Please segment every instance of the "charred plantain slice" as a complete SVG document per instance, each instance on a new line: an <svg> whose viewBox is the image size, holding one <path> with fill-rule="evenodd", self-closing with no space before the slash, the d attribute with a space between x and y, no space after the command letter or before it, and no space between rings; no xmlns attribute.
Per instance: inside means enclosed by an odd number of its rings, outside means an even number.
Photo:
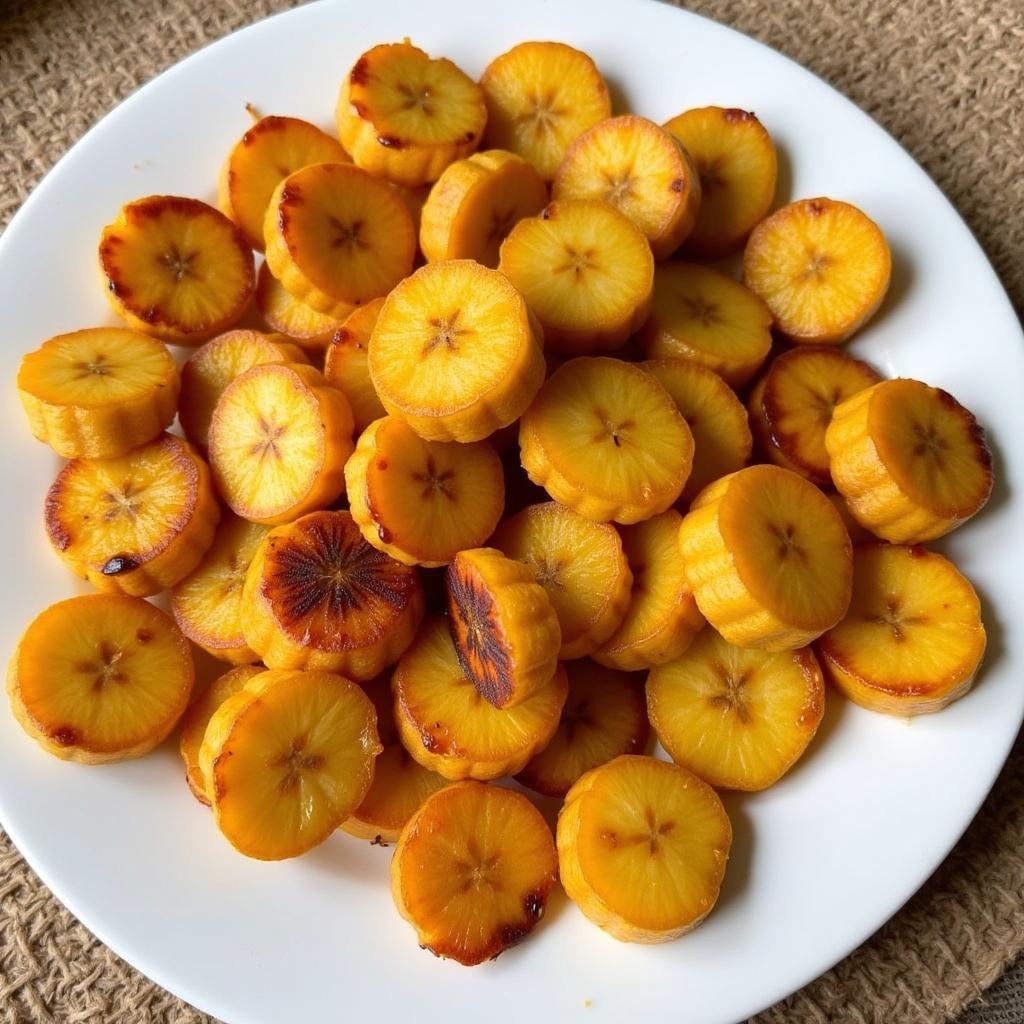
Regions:
<svg viewBox="0 0 1024 1024"><path fill-rule="evenodd" d="M304 668L338 672L358 681L370 679L401 656L413 639L424 612L423 593L417 569L403 565L366 543L348 511L321 511L275 529L264 539L250 566L243 593L245 640L270 668Z"/></svg>
<svg viewBox="0 0 1024 1024"><path fill-rule="evenodd" d="M453 559L446 573L451 631L461 668L483 697L496 707L507 708L520 703L539 691L550 680L556 669L561 636L557 615L544 588L535 582L534 574L525 564L507 558L495 548L478 548L461 552Z"/></svg>

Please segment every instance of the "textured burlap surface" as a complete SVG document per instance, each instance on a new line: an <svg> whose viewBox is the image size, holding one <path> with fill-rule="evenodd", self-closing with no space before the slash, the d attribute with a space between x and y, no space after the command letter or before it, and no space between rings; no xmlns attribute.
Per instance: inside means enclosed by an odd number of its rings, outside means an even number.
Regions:
<svg viewBox="0 0 1024 1024"><path fill-rule="evenodd" d="M785 52L840 88L890 130L928 170L965 217L992 259L1020 312L1024 305L1024 117L1019 93L1024 76L1024 4L1016 0L699 0L684 5L734 26ZM1024 748L1019 744L991 797L961 843L932 879L890 923L833 971L757 1019L757 1024L832 1023L926 1024L944 1021L978 998L1024 946ZM91 124L141 84L194 49L264 15L294 4L277 0L0 0L0 226L5 224L41 176ZM57 903L0 833L0 1018L4 1022L187 1024L210 1020L135 972L88 933ZM965 1013L963 1022L1002 1024L1024 1020L1024 986L1013 971L996 986L990 1008L983 999Z"/></svg>

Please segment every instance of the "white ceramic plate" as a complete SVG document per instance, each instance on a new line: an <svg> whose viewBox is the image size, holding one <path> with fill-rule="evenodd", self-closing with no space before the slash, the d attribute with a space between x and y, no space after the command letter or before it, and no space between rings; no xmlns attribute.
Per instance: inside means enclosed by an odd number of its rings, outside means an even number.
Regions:
<svg viewBox="0 0 1024 1024"><path fill-rule="evenodd" d="M125 200L152 192L212 197L219 163L248 122L243 103L330 124L339 80L360 52L375 43L408 35L432 53L449 55L475 76L493 56L522 39L562 39L591 53L614 86L618 104L660 120L693 106L715 103L755 109L783 153L780 199L826 194L860 205L883 226L895 254L893 286L884 308L851 348L890 375L910 375L949 389L980 416L993 442L998 483L987 512L944 543L983 594L990 643L976 691L939 716L905 722L861 712L831 695L826 720L808 755L783 782L762 796L728 799L736 840L719 907L693 935L662 947L623 946L600 932L559 894L537 935L496 962L470 971L422 952L392 906L387 884L388 853L340 834L303 859L275 865L248 861L232 851L185 787L176 753L169 745L145 760L102 769L64 764L42 753L6 713L0 714L0 819L44 882L99 938L160 984L232 1024L276 1024L347 1019L449 1021L467 1010L492 1022L545 1021L586 1020L672 1019L694 1024L729 1024L772 1003L827 969L891 916L937 866L973 816L1001 766L1022 717L1024 634L1000 628L1024 599L1020 491L1024 483L1024 347L1011 307L980 249L947 201L902 149L865 115L812 75L757 43L706 20L646 0L522 0L499 6L472 0L376 0L371 4L343 0L310 5L250 27L186 60L125 102L73 148L24 206L0 242L0 378L7 383L0 438L2 564L0 650L9 651L33 614L76 588L46 546L40 508L57 461L30 437L12 388L20 354L54 333L111 321L94 268L97 235Z"/></svg>

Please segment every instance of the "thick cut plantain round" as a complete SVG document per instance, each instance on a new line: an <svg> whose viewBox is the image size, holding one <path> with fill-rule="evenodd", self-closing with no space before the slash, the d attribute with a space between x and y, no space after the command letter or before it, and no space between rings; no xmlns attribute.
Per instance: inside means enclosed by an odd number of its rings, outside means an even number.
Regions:
<svg viewBox="0 0 1024 1024"><path fill-rule="evenodd" d="M166 434L122 456L109 459L75 459L64 466L47 493L44 516L47 535L56 553L73 573L103 592L150 596L176 584L197 566L211 545L221 512L212 491L208 467L189 444L174 435Z"/></svg>
<svg viewBox="0 0 1024 1024"><path fill-rule="evenodd" d="M217 825L231 844L241 853L260 860L279 860L301 855L327 839L365 798L374 777L374 762L381 749L374 707L360 687L341 676L326 672L262 671L219 707L210 720L200 749L200 764Z"/></svg>
<svg viewBox="0 0 1024 1024"><path fill-rule="evenodd" d="M308 361L302 349L279 335L267 335L253 330L233 330L220 335L199 347L183 365L181 373L181 391L179 417L184 435L203 452L207 449L209 430L215 408L224 390L239 375L254 366L277 362L302 364Z"/></svg>
<svg viewBox="0 0 1024 1024"><path fill-rule="evenodd" d="M777 156L771 137L754 114L741 109L711 106L685 111L663 126L681 142L695 165L701 184L701 200L695 224L685 243L686 251L705 258L723 256L740 248L753 227L767 215L774 198L777 175Z"/></svg>
<svg viewBox="0 0 1024 1024"><path fill-rule="evenodd" d="M513 152L534 165L545 180L553 178L569 146L580 134L611 115L611 102L608 88L593 60L586 53L559 42L530 41L518 44L496 58L487 66L480 80L488 115L485 137L488 145Z"/></svg>
<svg viewBox="0 0 1024 1024"><path fill-rule="evenodd" d="M347 400L337 389L328 386L322 374L311 366L299 364L265 364L251 368L227 385L214 411L209 432L209 455L215 483L226 504L238 515L255 522L273 525L291 521L303 514L330 504L344 492L344 463L353 450L353 419Z"/></svg>
<svg viewBox="0 0 1024 1024"><path fill-rule="evenodd" d="M261 543L249 567L243 591L243 629L247 643L270 668L323 670L341 673L357 681L370 679L396 660L411 643L424 613L424 597L417 569L403 565L366 543L348 511L315 512L271 531Z"/></svg>
<svg viewBox="0 0 1024 1024"><path fill-rule="evenodd" d="M638 366L608 357L572 359L553 372L520 422L520 452L523 465L533 482L545 488L551 497L589 519L630 524L667 510L678 498L691 470L694 445L690 430L667 391L656 378Z"/></svg>
<svg viewBox="0 0 1024 1024"><path fill-rule="evenodd" d="M904 716L939 711L969 692L986 649L986 633L981 617L980 601L972 585L946 557L920 547L870 543L854 548L854 594L845 619L819 639L817 646L827 677L842 694L869 710Z"/></svg>
<svg viewBox="0 0 1024 1024"><path fill-rule="evenodd" d="M910 379L886 380L858 393L837 407L824 436L832 478L855 520L877 536L892 543L918 543L943 536L979 512L987 504L993 485L992 459L983 430L973 415L947 392Z"/></svg>
<svg viewBox="0 0 1024 1024"><path fill-rule="evenodd" d="M346 317L353 307L386 294L412 270L417 240L412 219L404 202L388 184L352 164L323 163L298 170L280 182L271 199L264 224L267 264L272 274L294 298L320 312L336 318Z"/></svg>
<svg viewBox="0 0 1024 1024"><path fill-rule="evenodd" d="M697 264L672 261L659 265L655 270L651 313L638 334L639 346L648 359L679 358L699 363L719 374L733 388L742 388L767 358L771 348L772 313L759 297L723 272Z"/></svg>
<svg viewBox="0 0 1024 1024"><path fill-rule="evenodd" d="M863 326L878 309L890 285L891 253L881 229L856 206L826 198L815 198L789 203L759 223L748 238L743 257L743 282L765 302L772 314L777 332L796 344L841 344Z"/></svg>
<svg viewBox="0 0 1024 1024"><path fill-rule="evenodd" d="M247 307L256 285L253 254L235 225L218 210L196 199L151 195L125 204L114 222L103 229L99 247L99 263L106 285L106 295L116 313L131 327L174 344L195 345L233 326Z"/></svg>
<svg viewBox="0 0 1024 1024"><path fill-rule="evenodd" d="M180 385L178 370L164 344L143 334L119 328L93 328L56 336L22 358L16 385L33 434L64 458L109 458L119 456L159 435L174 420Z"/></svg>
<svg viewBox="0 0 1024 1024"><path fill-rule="evenodd" d="M187 705L195 676L189 644L168 615L140 598L109 594L82 596L58 602L39 614L25 631L8 665L7 688L14 716L28 734L48 752L60 758L88 764L104 764L145 755L168 736Z"/></svg>
<svg viewBox="0 0 1024 1024"><path fill-rule="evenodd" d="M822 491L794 472L776 466L760 465L740 470L705 488L695 499L679 530L679 543L685 574L701 612L726 640L738 646L777 651L803 647L841 620L850 601L852 572L851 542L838 512Z"/></svg>
<svg viewBox="0 0 1024 1024"><path fill-rule="evenodd" d="M645 322L650 310L654 263L646 238L631 220L608 203L589 199L560 199L549 204L538 216L525 218L515 226L501 245L499 268L519 290L542 327L546 346L558 353L571 356L616 349Z"/></svg>
<svg viewBox="0 0 1024 1024"><path fill-rule="evenodd" d="M196 568L171 589L171 610L183 634L214 657L232 664L246 664L259 660L256 654L245 642L243 623L245 612L242 601L242 589L249 566L260 543L268 531L268 527L243 520L228 513L222 517L211 545Z"/></svg>
<svg viewBox="0 0 1024 1024"><path fill-rule="evenodd" d="M293 117L267 116L258 119L233 147L223 165L219 182L218 203L222 212L236 224L249 246L261 252L264 247L263 227L267 207L274 191L282 179L294 172L312 164L345 162L349 159L339 142L309 122Z"/></svg>
<svg viewBox="0 0 1024 1024"><path fill-rule="evenodd" d="M399 285L387 297L369 343L369 365L372 382L387 412L407 422L419 435L430 441L477 441L514 422L525 411L544 379L542 335L523 298L504 275L466 259L427 264Z"/></svg>
<svg viewBox="0 0 1024 1024"><path fill-rule="evenodd" d="M776 783L804 753L821 723L825 705L824 682L819 664L809 648L777 652L742 649L729 644L712 629L704 629L680 658L653 668L647 678L647 705L651 723L663 746L674 760L716 787L756 792Z"/></svg>
<svg viewBox="0 0 1024 1024"><path fill-rule="evenodd" d="M534 573L523 563L507 558L496 548L478 548L460 551L446 570L449 620L459 662L464 672L484 698L498 708L512 707L533 696L549 682L556 669L561 637L558 617L545 589L535 582Z"/></svg>
<svg viewBox="0 0 1024 1024"><path fill-rule="evenodd" d="M622 755L643 753L649 739L649 726L641 681L636 677L586 661L574 661L566 666L569 682L568 695L556 733L546 747L534 757L517 776L519 783L544 795L562 798L584 773Z"/></svg>
<svg viewBox="0 0 1024 1024"><path fill-rule="evenodd" d="M504 475L500 459L487 441L462 444L425 441L402 421L388 415L374 422L363 432L345 468L346 486L351 512L366 541L402 563L435 568L447 564L459 551L483 544L496 527L504 506Z"/></svg>
<svg viewBox="0 0 1024 1024"><path fill-rule="evenodd" d="M748 399L751 426L756 433L760 451L769 461L799 473L821 487L830 487L829 457L825 445L825 433L836 407L854 395L880 381L881 377L872 367L831 346L800 346L777 355L752 390Z"/></svg>
<svg viewBox="0 0 1024 1024"><path fill-rule="evenodd" d="M711 911L717 900L732 842L732 827L721 801L712 788L680 766L642 756L625 755L583 775L568 793L558 819L557 840L560 879L568 895L589 919L620 941L652 944L673 940L698 925Z"/></svg>
<svg viewBox="0 0 1024 1024"><path fill-rule="evenodd" d="M593 522L557 502L530 504L517 514L501 522L490 542L508 557L524 563L533 573L537 583L544 587L557 615L562 639L558 658L565 660L584 657L602 645L621 623L629 606L632 577L618 531L609 524Z"/></svg>
<svg viewBox="0 0 1024 1024"><path fill-rule="evenodd" d="M340 139L357 165L403 186L414 187L436 180L448 164L473 152L480 142L487 114L480 88L449 59L433 58L408 42L378 45L362 54L343 81L336 109L336 122Z"/></svg>
<svg viewBox="0 0 1024 1024"><path fill-rule="evenodd" d="M645 235L656 259L664 259L674 252L693 229L701 202L701 182L689 154L673 135L645 118L630 114L605 120L593 126L572 143L559 167L553 183L552 194L555 199L599 199L613 205L632 220Z"/></svg>
<svg viewBox="0 0 1024 1024"><path fill-rule="evenodd" d="M522 795L506 789L468 781L449 786L430 797L403 828L391 867L392 894L400 914L414 926L420 944L441 958L451 958L468 967L495 958L506 949L528 937L542 917L557 871L557 858L551 832L539 811Z"/></svg>

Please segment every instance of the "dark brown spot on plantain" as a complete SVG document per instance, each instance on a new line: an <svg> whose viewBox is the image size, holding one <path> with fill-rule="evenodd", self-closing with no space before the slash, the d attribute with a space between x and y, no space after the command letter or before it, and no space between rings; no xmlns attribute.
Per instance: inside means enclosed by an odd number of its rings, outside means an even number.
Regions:
<svg viewBox="0 0 1024 1024"><path fill-rule="evenodd" d="M524 921L503 925L498 929L497 934L501 946L490 959L495 959L504 950L521 942L533 931L536 925L542 917L546 906L546 891L530 891L523 898Z"/></svg>
<svg viewBox="0 0 1024 1024"><path fill-rule="evenodd" d="M287 129L289 118L271 115L261 118L258 111L250 104L246 104L246 112L256 120L255 124L245 132L241 140L243 145L248 147L254 144L260 136L270 133L280 133Z"/></svg>
<svg viewBox="0 0 1024 1024"><path fill-rule="evenodd" d="M670 184L670 190L676 193L681 193L683 189L684 185L683 179L679 178L673 180Z"/></svg>
<svg viewBox="0 0 1024 1024"><path fill-rule="evenodd" d="M281 202L293 205L300 205L303 201L302 189L296 182L289 182L283 187L281 195Z"/></svg>
<svg viewBox="0 0 1024 1024"><path fill-rule="evenodd" d="M728 108L723 111L723 116L724 120L731 123L744 122L748 120L756 120L755 115L751 112L736 108Z"/></svg>
<svg viewBox="0 0 1024 1024"><path fill-rule="evenodd" d="M101 573L106 576L114 576L135 570L139 567L140 563L135 557L127 554L118 554L110 558L101 568Z"/></svg>
<svg viewBox="0 0 1024 1024"><path fill-rule="evenodd" d="M987 469L991 471L992 463L991 451L988 446L985 431L971 412L959 403L957 399L947 391L940 388L935 388L936 396L939 403L946 411L952 412L962 415L967 421L967 430L972 440L978 447L978 457Z"/></svg>
<svg viewBox="0 0 1024 1024"><path fill-rule="evenodd" d="M62 746L72 746L78 742L78 734L76 730L69 726L59 726L50 733L50 738L56 743Z"/></svg>
<svg viewBox="0 0 1024 1024"><path fill-rule="evenodd" d="M51 544L58 551L64 551L72 544L72 537L62 519L63 483L64 475L62 472L51 486L46 497L44 507L44 522L47 534Z"/></svg>
<svg viewBox="0 0 1024 1024"><path fill-rule="evenodd" d="M384 134L377 137L377 141L382 147L398 150L404 149L407 143L397 136Z"/></svg>
<svg viewBox="0 0 1024 1024"><path fill-rule="evenodd" d="M183 216L190 216L206 213L210 208L200 200L184 197L155 195L136 200L126 205L123 210L127 220L141 222L156 219L167 213Z"/></svg>
<svg viewBox="0 0 1024 1024"><path fill-rule="evenodd" d="M494 955L491 959L495 959L506 949L519 943L528 936L533 926L516 924L517 925L503 925L499 930L499 936L502 946Z"/></svg>
<svg viewBox="0 0 1024 1024"><path fill-rule="evenodd" d="M535 923L542 917L546 903L546 898L544 893L532 891L524 896L523 906L529 920Z"/></svg>
<svg viewBox="0 0 1024 1024"><path fill-rule="evenodd" d="M463 137L463 141L469 143L474 141L476 137L475 132L471 131L467 131Z"/></svg>
<svg viewBox="0 0 1024 1024"><path fill-rule="evenodd" d="M381 471L386 471L389 465L387 460L384 458L379 458L377 461L377 469Z"/></svg>
<svg viewBox="0 0 1024 1024"><path fill-rule="evenodd" d="M989 475L989 493L991 492L992 482L991 478L993 465L993 460L991 450L988 445L987 438L984 429L977 421L972 419L970 430L971 436L977 446L977 456Z"/></svg>
<svg viewBox="0 0 1024 1024"><path fill-rule="evenodd" d="M352 85L360 86L367 84L369 77L369 67L367 59L363 55L352 68L349 74L349 80Z"/></svg>
<svg viewBox="0 0 1024 1024"><path fill-rule="evenodd" d="M277 218L278 228L289 252L294 255L296 248L294 241L290 238L290 232L291 216L289 211L283 203L279 205Z"/></svg>
<svg viewBox="0 0 1024 1024"><path fill-rule="evenodd" d="M136 630L136 640L141 644L149 643L154 637L153 631L145 627L141 627Z"/></svg>
<svg viewBox="0 0 1024 1024"><path fill-rule="evenodd" d="M511 656L497 618L493 600L480 580L473 577L453 563L446 572L446 584L448 595L449 624L460 667L481 696L496 707L501 708L506 704L512 692L511 673Z"/></svg>

